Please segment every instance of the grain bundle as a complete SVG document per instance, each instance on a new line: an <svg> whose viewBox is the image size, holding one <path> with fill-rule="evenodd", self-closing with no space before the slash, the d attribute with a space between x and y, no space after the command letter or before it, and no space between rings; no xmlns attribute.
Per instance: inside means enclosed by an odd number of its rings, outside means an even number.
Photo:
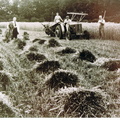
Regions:
<svg viewBox="0 0 120 120"><path fill-rule="evenodd" d="M58 42L54 39L50 39L48 43L48 47L57 47L61 46L59 42Z"/></svg>
<svg viewBox="0 0 120 120"><path fill-rule="evenodd" d="M0 72L0 86L1 84L0 88L1 92L3 90L4 92L7 88L7 87L10 83L10 79L8 75L3 72Z"/></svg>
<svg viewBox="0 0 120 120"><path fill-rule="evenodd" d="M120 67L120 60L112 60L105 62L102 66L102 67L107 69L109 71L114 71L119 69Z"/></svg>
<svg viewBox="0 0 120 120"><path fill-rule="evenodd" d="M59 91L55 93L55 95L54 99L52 98L54 101L54 108L50 109L50 113L51 111L53 112L57 111L58 113L58 117L80 117L84 118L84 117L88 118L93 117L103 117L107 115L107 96L103 91L95 89L91 89L91 90L80 87L78 88L74 87L70 87L68 88L60 89ZM56 106L60 105L59 106L59 107ZM55 111L53 110L56 109ZM55 102L56 100L56 104Z"/></svg>
<svg viewBox="0 0 120 120"><path fill-rule="evenodd" d="M57 61L45 61L40 64L35 68L36 72L40 73L38 72L42 73L40 72L47 73L52 72L60 68L60 63Z"/></svg>
<svg viewBox="0 0 120 120"><path fill-rule="evenodd" d="M37 52L38 51L37 46L31 46L29 49L29 51L36 51Z"/></svg>
<svg viewBox="0 0 120 120"><path fill-rule="evenodd" d="M30 52L26 54L27 57L29 61L34 61L41 62L47 58L42 54L41 54L34 52Z"/></svg>
<svg viewBox="0 0 120 120"><path fill-rule="evenodd" d="M68 47L64 48L63 50L56 52L59 54L67 54L76 53L76 50L72 48Z"/></svg>
<svg viewBox="0 0 120 120"><path fill-rule="evenodd" d="M55 71L54 73L50 75L50 78L46 81L46 85L51 89L58 90L60 88L62 88L66 86L67 87L73 86L77 86L78 80L78 76L75 74L67 71L61 70L57 70L59 71Z"/></svg>
<svg viewBox="0 0 120 120"><path fill-rule="evenodd" d="M26 42L22 40L18 39L17 41L18 45L17 43L18 49L22 49L22 51L25 45L26 47Z"/></svg>
<svg viewBox="0 0 120 120"><path fill-rule="evenodd" d="M0 70L3 70L3 66L4 68L3 63L0 59Z"/></svg>
<svg viewBox="0 0 120 120"><path fill-rule="evenodd" d="M32 43L37 42L40 44L45 44L43 43L47 40L41 39L39 39L37 38L32 41L34 42Z"/></svg>
<svg viewBox="0 0 120 120"><path fill-rule="evenodd" d="M86 50L82 50L82 52L80 52L79 57L81 60L85 60L91 62L95 62L96 60L96 58L90 51Z"/></svg>

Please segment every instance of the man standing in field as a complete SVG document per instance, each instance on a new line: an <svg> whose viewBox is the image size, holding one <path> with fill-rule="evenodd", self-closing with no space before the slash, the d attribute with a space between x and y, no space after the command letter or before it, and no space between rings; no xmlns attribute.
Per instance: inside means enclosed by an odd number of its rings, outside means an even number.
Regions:
<svg viewBox="0 0 120 120"><path fill-rule="evenodd" d="M13 16L13 21L10 22L7 27L8 31L10 34L9 33L9 38L14 39L15 38L16 40L18 33L19 35L19 28L18 24L16 20L18 18L14 17ZM7 34L7 33L6 32L6 34Z"/></svg>
<svg viewBox="0 0 120 120"><path fill-rule="evenodd" d="M103 19L101 15L100 14L98 22L99 24L99 35L100 39L103 39L105 34L104 32L104 28L105 22L104 17Z"/></svg>

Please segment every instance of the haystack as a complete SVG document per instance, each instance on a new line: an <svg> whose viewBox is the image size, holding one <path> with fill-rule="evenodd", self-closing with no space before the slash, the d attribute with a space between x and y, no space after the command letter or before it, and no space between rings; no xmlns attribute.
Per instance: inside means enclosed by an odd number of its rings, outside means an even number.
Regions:
<svg viewBox="0 0 120 120"><path fill-rule="evenodd" d="M19 39L17 40L18 42L18 49L22 49L22 51L25 45L26 47L26 42Z"/></svg>
<svg viewBox="0 0 120 120"><path fill-rule="evenodd" d="M29 33L25 32L23 34L23 40L29 40Z"/></svg>
<svg viewBox="0 0 120 120"><path fill-rule="evenodd" d="M38 72L42 73L40 72L47 73L52 72L60 68L60 63L57 61L45 61L40 64L35 68L36 72L40 73Z"/></svg>
<svg viewBox="0 0 120 120"><path fill-rule="evenodd" d="M103 91L95 89L95 90L93 89L89 90L84 88L78 87L80 88L71 87L69 88L67 88L59 90L55 96L54 102L55 101L57 101L58 102L54 105L57 105L61 106L57 111L62 114L58 114L60 118L61 117L84 117L88 118L93 117L102 117L106 116L107 112L105 111L107 111L106 107L107 109L106 95ZM55 107L57 106L53 106Z"/></svg>
<svg viewBox="0 0 120 120"><path fill-rule="evenodd" d="M3 63L0 59L0 70L3 70L3 66L4 68Z"/></svg>
<svg viewBox="0 0 120 120"><path fill-rule="evenodd" d="M32 41L34 42L32 43L37 42L40 44L45 44L43 43L47 40L41 39L39 39L37 38Z"/></svg>
<svg viewBox="0 0 120 120"><path fill-rule="evenodd" d="M67 87L73 86L77 86L78 80L78 76L76 74L63 70L57 70L59 71L55 71L54 73L50 75L50 78L46 81L46 85L51 89L58 90L58 89L66 86Z"/></svg>
<svg viewBox="0 0 120 120"><path fill-rule="evenodd" d="M29 61L34 61L41 62L47 58L42 54L41 54L34 52L30 52L26 54L27 57Z"/></svg>
<svg viewBox="0 0 120 120"><path fill-rule="evenodd" d="M29 49L29 51L36 51L37 52L38 51L37 46L31 46Z"/></svg>
<svg viewBox="0 0 120 120"><path fill-rule="evenodd" d="M96 60L96 58L90 51L86 50L82 50L82 52L80 52L79 57L81 60L85 60L91 62L95 62Z"/></svg>
<svg viewBox="0 0 120 120"><path fill-rule="evenodd" d="M107 69L109 71L114 71L119 69L120 67L120 60L111 60L106 62L101 66Z"/></svg>
<svg viewBox="0 0 120 120"><path fill-rule="evenodd" d="M54 39L50 39L49 42L48 47L57 47L61 46L59 42L58 42Z"/></svg>
<svg viewBox="0 0 120 120"><path fill-rule="evenodd" d="M0 85L1 83L0 90L3 91L1 90L5 91L6 90L8 85L9 85L10 81L10 79L8 75L3 72L0 72Z"/></svg>
<svg viewBox="0 0 120 120"><path fill-rule="evenodd" d="M56 52L59 54L67 54L76 53L76 50L72 48L68 47L64 48L63 50Z"/></svg>

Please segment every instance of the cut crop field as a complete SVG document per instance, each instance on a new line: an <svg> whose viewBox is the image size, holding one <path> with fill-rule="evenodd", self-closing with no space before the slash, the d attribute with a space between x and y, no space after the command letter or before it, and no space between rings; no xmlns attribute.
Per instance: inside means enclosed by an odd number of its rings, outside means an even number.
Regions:
<svg viewBox="0 0 120 120"><path fill-rule="evenodd" d="M35 31L21 30L20 39L17 40L12 40L8 43L4 42L1 36L0 45L0 107L5 109L0 109L0 117L52 117L70 117L68 118L77 117L120 117L120 41L112 40L101 40L97 39L83 40L73 40L69 41L64 39L59 41L57 38L52 38L48 36L42 31ZM22 35L24 31L28 32L30 36L30 40L23 41L26 43L24 47L19 49L19 40L22 39Z"/></svg>

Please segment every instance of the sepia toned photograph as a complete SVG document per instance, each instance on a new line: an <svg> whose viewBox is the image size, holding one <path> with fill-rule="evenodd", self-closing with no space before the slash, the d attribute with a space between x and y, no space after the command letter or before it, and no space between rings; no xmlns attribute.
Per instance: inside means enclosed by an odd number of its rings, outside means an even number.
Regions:
<svg viewBox="0 0 120 120"><path fill-rule="evenodd" d="M120 0L0 0L0 118L120 118Z"/></svg>

